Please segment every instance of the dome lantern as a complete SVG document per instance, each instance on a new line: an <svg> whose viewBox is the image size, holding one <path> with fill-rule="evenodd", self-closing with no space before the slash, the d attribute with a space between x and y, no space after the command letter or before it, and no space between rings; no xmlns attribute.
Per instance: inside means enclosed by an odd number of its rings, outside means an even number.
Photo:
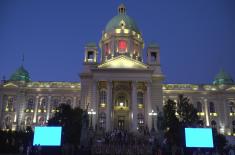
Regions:
<svg viewBox="0 0 235 155"><path fill-rule="evenodd" d="M121 4L118 8L118 13L121 14L125 14L126 13L126 9L124 4Z"/></svg>

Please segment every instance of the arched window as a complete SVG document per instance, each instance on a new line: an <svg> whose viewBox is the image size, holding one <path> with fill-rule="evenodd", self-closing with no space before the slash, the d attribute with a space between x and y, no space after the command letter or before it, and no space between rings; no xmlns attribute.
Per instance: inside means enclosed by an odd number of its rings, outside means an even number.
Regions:
<svg viewBox="0 0 235 155"><path fill-rule="evenodd" d="M127 107L128 106L128 102L124 93L120 93L117 98L116 102L116 106Z"/></svg>
<svg viewBox="0 0 235 155"><path fill-rule="evenodd" d="M7 116L4 121L5 121L5 129L12 129L12 120L11 116Z"/></svg>
<svg viewBox="0 0 235 155"><path fill-rule="evenodd" d="M46 112L47 102L45 98L42 98L40 101L38 109L38 112Z"/></svg>
<svg viewBox="0 0 235 155"><path fill-rule="evenodd" d="M215 107L213 102L211 102L210 101L209 106L210 113L215 113Z"/></svg>
<svg viewBox="0 0 235 155"><path fill-rule="evenodd" d="M9 112L7 111L13 112L14 110L14 97L10 96L11 97L8 97L5 109L5 111Z"/></svg>
<svg viewBox="0 0 235 155"><path fill-rule="evenodd" d="M217 124L215 120L212 120L211 123L212 128L216 128L216 124Z"/></svg>
<svg viewBox="0 0 235 155"><path fill-rule="evenodd" d="M107 95L105 90L101 90L99 96L99 102L101 107L104 107L106 105L107 99Z"/></svg>
<svg viewBox="0 0 235 155"><path fill-rule="evenodd" d="M232 102L230 102L229 105L229 111L230 113L234 113L235 111L235 104Z"/></svg>
<svg viewBox="0 0 235 155"><path fill-rule="evenodd" d="M204 121L202 120L198 120L198 125L201 127L205 126L204 125Z"/></svg>
<svg viewBox="0 0 235 155"><path fill-rule="evenodd" d="M138 92L137 95L137 101L138 107L143 107L144 101L144 96L142 92Z"/></svg>
<svg viewBox="0 0 235 155"><path fill-rule="evenodd" d="M235 120L233 120L232 123L232 130L234 134L235 132Z"/></svg>
<svg viewBox="0 0 235 155"><path fill-rule="evenodd" d="M124 40L119 40L118 43L118 49L119 53L123 53L127 52L127 42Z"/></svg>
<svg viewBox="0 0 235 155"><path fill-rule="evenodd" d="M25 118L25 126L31 126L32 122L32 118L29 116Z"/></svg>
<svg viewBox="0 0 235 155"><path fill-rule="evenodd" d="M71 99L67 99L66 102L66 104L71 105L72 102Z"/></svg>
<svg viewBox="0 0 235 155"><path fill-rule="evenodd" d="M197 102L197 110L198 112L202 112L203 110L202 111L202 106L201 102Z"/></svg>
<svg viewBox="0 0 235 155"><path fill-rule="evenodd" d="M38 125L42 126L43 125L45 124L45 118L43 116L39 116L38 119Z"/></svg>
<svg viewBox="0 0 235 155"><path fill-rule="evenodd" d="M103 111L101 114L100 112L99 119L99 128L101 129L105 129L106 123L106 115Z"/></svg>
<svg viewBox="0 0 235 155"><path fill-rule="evenodd" d="M58 98L54 98L52 101L52 110L50 111L55 112L56 112L57 109L59 105L59 101Z"/></svg>
<svg viewBox="0 0 235 155"><path fill-rule="evenodd" d="M137 117L138 123L138 130L142 130L144 127L144 117L142 113L138 113Z"/></svg>
<svg viewBox="0 0 235 155"><path fill-rule="evenodd" d="M34 102L33 98L29 98L28 100L26 109L30 110L30 111L34 109Z"/></svg>

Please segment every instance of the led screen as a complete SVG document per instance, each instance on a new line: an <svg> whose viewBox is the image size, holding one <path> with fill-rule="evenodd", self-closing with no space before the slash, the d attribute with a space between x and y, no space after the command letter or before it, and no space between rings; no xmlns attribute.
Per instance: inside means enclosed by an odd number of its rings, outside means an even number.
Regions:
<svg viewBox="0 0 235 155"><path fill-rule="evenodd" d="M61 144L61 137L62 127L35 127L34 134L33 145L36 146L34 145L47 146L60 146Z"/></svg>
<svg viewBox="0 0 235 155"><path fill-rule="evenodd" d="M208 148L213 148L214 146L213 142L212 129L210 128L185 128L185 135L186 147L191 147Z"/></svg>

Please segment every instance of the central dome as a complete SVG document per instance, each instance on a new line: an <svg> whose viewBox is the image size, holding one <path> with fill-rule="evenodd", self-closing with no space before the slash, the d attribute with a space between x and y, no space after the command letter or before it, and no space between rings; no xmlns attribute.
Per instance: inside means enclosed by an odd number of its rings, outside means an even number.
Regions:
<svg viewBox="0 0 235 155"><path fill-rule="evenodd" d="M119 15L118 13L118 15L113 17L108 23L105 28L105 32L109 32L115 30L113 29L122 28L122 26L126 26L124 27L131 30L133 30L138 33L140 33L139 29L138 29L137 25L133 19L127 15L126 14L126 10L124 5L122 3L118 8Z"/></svg>

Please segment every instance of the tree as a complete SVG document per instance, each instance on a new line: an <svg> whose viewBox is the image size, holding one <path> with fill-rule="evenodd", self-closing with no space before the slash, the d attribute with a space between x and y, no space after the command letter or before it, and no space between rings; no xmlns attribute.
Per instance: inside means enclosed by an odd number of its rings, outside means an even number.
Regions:
<svg viewBox="0 0 235 155"><path fill-rule="evenodd" d="M191 104L189 99L188 98L183 96L184 95L179 95L179 98L177 106L177 111L179 120L184 127L190 126L194 126L197 122L198 124L199 119L197 114L197 110L198 109L194 108L193 104Z"/></svg>
<svg viewBox="0 0 235 155"><path fill-rule="evenodd" d="M176 112L176 103L172 100L169 99L163 108L163 113L164 119L163 117L164 122L163 123L163 127L164 125L166 129L169 128L173 128L179 123L178 119L175 114Z"/></svg>
<svg viewBox="0 0 235 155"><path fill-rule="evenodd" d="M164 130L165 128L165 136L167 139L170 145L177 144L177 143L179 140L179 121L175 114L176 114L176 103L172 100L169 99L165 105L164 104L163 111L163 117L162 126Z"/></svg>
<svg viewBox="0 0 235 155"><path fill-rule="evenodd" d="M171 145L177 144L178 145L182 145L184 141L183 139L184 132L184 128L187 127L191 127L195 125L197 123L199 119L197 115L197 111L190 102L190 100L182 95L179 95L178 99L178 103L170 99L167 102L163 107L163 121L162 126L164 127L165 131L165 137L167 138Z"/></svg>
<svg viewBox="0 0 235 155"><path fill-rule="evenodd" d="M218 152L221 154L224 152L224 149L227 143L226 137L223 135L217 132L216 128L213 128L213 133L214 145Z"/></svg>
<svg viewBox="0 0 235 155"><path fill-rule="evenodd" d="M55 113L55 114L52 118L48 120L48 126L62 126L62 141L65 145L67 143L72 144L79 144L80 140L81 129L82 123L82 116L83 110L78 107L73 109L70 105L66 104L61 104L58 108L59 112Z"/></svg>

